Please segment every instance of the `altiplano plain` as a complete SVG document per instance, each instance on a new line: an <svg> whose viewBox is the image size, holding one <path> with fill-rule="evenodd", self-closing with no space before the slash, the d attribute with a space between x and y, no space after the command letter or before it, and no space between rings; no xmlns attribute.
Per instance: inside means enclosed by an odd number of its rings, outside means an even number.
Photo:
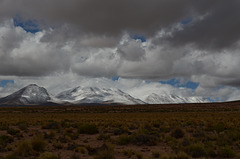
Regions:
<svg viewBox="0 0 240 159"><path fill-rule="evenodd" d="M240 102L230 102L228 103L181 104L153 105L134 105L128 106L124 105L120 106L111 105L99 106L51 106L13 107L1 107L0 114L0 156L5 159L14 158L57 158L62 159L91 158L98 159L105 158L109 159L114 158L174 158L178 159L187 158L238 158L240 154Z"/></svg>

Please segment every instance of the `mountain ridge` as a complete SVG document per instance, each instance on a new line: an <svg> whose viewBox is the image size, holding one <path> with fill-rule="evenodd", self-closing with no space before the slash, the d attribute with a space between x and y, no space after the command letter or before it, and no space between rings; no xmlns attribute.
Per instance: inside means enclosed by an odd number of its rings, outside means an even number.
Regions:
<svg viewBox="0 0 240 159"><path fill-rule="evenodd" d="M35 84L31 84L27 86L5 97L1 98L0 99L0 103L4 104L13 105L24 105L37 104L41 104L46 103L52 99L47 91L44 87L39 87L39 86Z"/></svg>
<svg viewBox="0 0 240 159"><path fill-rule="evenodd" d="M59 99L61 99L60 100L76 104L91 103L110 103L129 104L142 104L146 103L144 102L139 99L137 99L122 91L118 89L112 88L108 88L88 87L83 87L79 86L72 89L67 90L60 93L55 97Z"/></svg>
<svg viewBox="0 0 240 159"><path fill-rule="evenodd" d="M159 95L155 93L153 93L149 95L145 100L148 104L161 104L178 103L204 103L209 102L208 100L201 97L181 97L177 95L171 94L165 94Z"/></svg>
<svg viewBox="0 0 240 159"><path fill-rule="evenodd" d="M0 99L0 104L11 105L40 105L44 104L55 105L53 104L60 105L77 105L88 104L86 105L95 104L121 104L133 105L138 104L162 104L185 103L205 103L210 101L200 97L181 97L176 95L170 94L160 94L153 93L149 95L146 99L142 100L122 91L122 90L115 88L111 88L89 87L84 87L80 86L61 92L55 96L50 95L46 89L35 84L31 84L7 96Z"/></svg>

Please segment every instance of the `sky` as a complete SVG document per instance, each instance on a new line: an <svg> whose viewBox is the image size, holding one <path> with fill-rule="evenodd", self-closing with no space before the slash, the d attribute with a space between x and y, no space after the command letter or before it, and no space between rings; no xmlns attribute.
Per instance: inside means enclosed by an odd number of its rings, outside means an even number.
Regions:
<svg viewBox="0 0 240 159"><path fill-rule="evenodd" d="M210 98L214 101L240 100L240 18L240 0L234 0L229 1L223 0L180 0L103 0L70 0L66 1L52 0L0 0L0 98L29 84L34 83L47 88L51 93L55 94L62 90L79 86L116 87L134 95L133 90L152 93L172 93L183 96L197 96Z"/></svg>

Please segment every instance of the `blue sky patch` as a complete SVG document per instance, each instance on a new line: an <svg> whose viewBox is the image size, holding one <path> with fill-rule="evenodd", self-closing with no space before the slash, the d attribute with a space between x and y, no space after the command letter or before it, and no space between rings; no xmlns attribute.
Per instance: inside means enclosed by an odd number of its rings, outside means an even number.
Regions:
<svg viewBox="0 0 240 159"><path fill-rule="evenodd" d="M146 42L146 38L144 36L138 35L137 34L133 36L133 39L137 40L141 40L141 42Z"/></svg>
<svg viewBox="0 0 240 159"><path fill-rule="evenodd" d="M14 80L1 80L0 83L0 87L6 87L8 83L9 84L14 84Z"/></svg>
<svg viewBox="0 0 240 159"><path fill-rule="evenodd" d="M213 99L209 97L205 98L207 99L211 102L216 102L216 99Z"/></svg>
<svg viewBox="0 0 240 159"><path fill-rule="evenodd" d="M185 25L191 23L192 22L192 18L188 18L181 21L181 23Z"/></svg>
<svg viewBox="0 0 240 159"><path fill-rule="evenodd" d="M38 27L40 26L38 25L36 20L23 20L20 16L16 16L13 20L14 22L14 26L17 27L21 27L27 32L33 33L33 34L40 31L42 30Z"/></svg>
<svg viewBox="0 0 240 159"><path fill-rule="evenodd" d="M112 81L118 81L119 77L120 76L113 76L112 79Z"/></svg>
<svg viewBox="0 0 240 159"><path fill-rule="evenodd" d="M177 87L184 87L189 88L194 90L195 89L199 86L199 83L194 82L190 81L187 81L183 83L178 79L174 78L171 79L166 81L158 81L163 84L167 84Z"/></svg>
<svg viewBox="0 0 240 159"><path fill-rule="evenodd" d="M175 87L182 87L189 88L195 90L199 85L200 84L195 82L189 81L190 80L184 82L184 83L179 80L181 79L172 78L172 79L164 81L158 81L162 84L168 84ZM110 79L112 79L112 81L118 81L120 77L118 76L114 76ZM144 81L147 83L151 83L153 81L148 80Z"/></svg>

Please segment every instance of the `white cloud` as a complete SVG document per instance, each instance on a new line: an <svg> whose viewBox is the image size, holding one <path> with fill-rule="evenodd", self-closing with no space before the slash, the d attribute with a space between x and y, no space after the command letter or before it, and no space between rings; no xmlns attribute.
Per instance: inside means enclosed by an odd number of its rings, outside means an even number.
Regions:
<svg viewBox="0 0 240 159"><path fill-rule="evenodd" d="M11 84L7 87L0 87L0 97L3 97L20 89L26 86L26 85L34 83L44 87L52 94L55 95L62 91L70 89L78 86L89 87L111 88L115 88L120 89L128 93L134 97L144 100L148 96L153 93L160 94L158 95L165 94L172 94L184 97L198 96L199 97L209 97L212 99L219 101L225 100L227 101L236 100L240 100L240 89L233 87L226 87L228 86L218 88L204 87L199 86L195 91L189 88L183 87L175 87L168 84L162 84L158 82L152 82L138 79L134 79L120 78L116 81L112 81L110 78L100 77L95 78L80 76L76 74L72 73L62 74L56 74L51 76L39 77L30 77L32 78L26 77L0 77L0 80L8 79L15 80L14 84Z"/></svg>
<svg viewBox="0 0 240 159"><path fill-rule="evenodd" d="M40 42L40 40L45 33L44 31L34 34L28 33L20 27L13 27L13 20L5 22L3 26L0 26L0 57L1 55L0 64L0 75L7 75L30 76L36 76L47 75L52 73L56 71L67 71L70 64L69 56L66 51L61 48L59 48L55 45L50 45L52 44Z"/></svg>
<svg viewBox="0 0 240 159"><path fill-rule="evenodd" d="M174 92L180 95L189 96L193 95L200 96L218 97L225 100L238 99L238 95L240 83L240 69L239 71L240 60L239 47L232 48L228 48L221 50L201 49L193 44L173 47L167 42L163 40L162 43L156 43L154 40L167 37L164 36L149 37L145 43L132 39L126 31L116 38L112 36L88 34L76 31L64 26L54 29L46 28L36 34L28 33L21 27L15 27L12 20L6 20L0 24L0 75L5 79L10 79L13 75L15 82L14 87L1 88L1 94L5 94L31 83L37 83L48 88L55 93L66 88L75 87L76 85L116 87L128 91L132 89L133 94L138 94L136 90L141 89L147 92L155 91L164 92ZM149 84L145 80L155 81L169 79L171 78L180 78L189 79L200 84L199 88L193 93L190 89L182 88L178 88L153 82ZM113 76L120 76L121 78L116 82L109 80ZM163 29L161 34L165 34ZM219 90L219 86L222 86Z"/></svg>
<svg viewBox="0 0 240 159"><path fill-rule="evenodd" d="M131 61L139 61L144 60L145 56L145 51L143 43L142 44L141 40L137 40L131 39L129 36L128 39L124 39L124 41L119 43L121 44L118 46L118 50L117 51L121 56L123 58L126 60Z"/></svg>
<svg viewBox="0 0 240 159"><path fill-rule="evenodd" d="M195 91L195 94L199 96L205 97L209 97L214 100L219 101L227 101L240 100L240 96L239 93L240 89L235 87L227 86L223 86L216 88L208 88L199 86Z"/></svg>

